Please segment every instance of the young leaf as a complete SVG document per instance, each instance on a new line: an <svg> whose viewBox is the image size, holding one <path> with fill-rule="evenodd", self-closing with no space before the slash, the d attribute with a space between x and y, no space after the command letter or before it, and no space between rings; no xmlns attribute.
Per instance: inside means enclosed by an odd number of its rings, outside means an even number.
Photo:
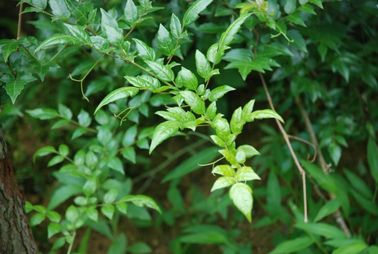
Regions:
<svg viewBox="0 0 378 254"><path fill-rule="evenodd" d="M261 179L255 172L251 167L247 167L246 166L239 168L236 173L236 179L241 182L248 181L257 180L261 180Z"/></svg>
<svg viewBox="0 0 378 254"><path fill-rule="evenodd" d="M338 203L337 199L333 199L325 204L318 212L314 220L315 222L319 221L325 217L335 212L340 206L339 201Z"/></svg>
<svg viewBox="0 0 378 254"><path fill-rule="evenodd" d="M215 63L216 64L220 62L223 56L225 51L228 49L228 45L231 43L234 38L235 34L237 33L241 26L245 21L251 14L249 12L248 14L244 14L242 15L233 22L221 36L221 37L218 43L218 49L216 55L214 64Z"/></svg>
<svg viewBox="0 0 378 254"><path fill-rule="evenodd" d="M220 86L215 88L212 90L211 91L209 96L209 100L213 102L221 98L227 93L231 91L235 90L235 88L225 85L224 86Z"/></svg>
<svg viewBox="0 0 378 254"><path fill-rule="evenodd" d="M185 13L183 19L183 26L186 26L194 22L198 17L199 13L206 9L206 7L214 0L198 0L191 4L190 6Z"/></svg>
<svg viewBox="0 0 378 254"><path fill-rule="evenodd" d="M165 140L174 135L178 133L179 127L179 123L176 121L167 121L162 123L161 123L156 127L154 132L153 135L150 147L149 152L150 153L161 143Z"/></svg>
<svg viewBox="0 0 378 254"><path fill-rule="evenodd" d="M269 109L264 109L266 110L259 110L255 111L250 114L250 120L248 121L252 121L255 119L272 119L270 118L276 119L282 122L284 122L284 121L281 116L274 111L273 111Z"/></svg>
<svg viewBox="0 0 378 254"><path fill-rule="evenodd" d="M191 90L196 90L198 86L198 81L195 75L189 70L183 67L182 67L180 71L177 75L176 79L176 83L178 87L183 87L187 88Z"/></svg>
<svg viewBox="0 0 378 254"><path fill-rule="evenodd" d="M229 192L230 197L234 204L242 213L247 219L250 223L252 221L251 210L252 212L253 201L252 192L251 188L247 185L243 183L235 183L231 188Z"/></svg>
<svg viewBox="0 0 378 254"><path fill-rule="evenodd" d="M22 89L23 90L26 83L25 81L21 80L13 80L5 85L5 89L13 104L14 104L17 98L21 93Z"/></svg>
<svg viewBox="0 0 378 254"><path fill-rule="evenodd" d="M206 80L208 80L211 76L211 72L212 70L210 65L204 54L198 50L197 49L195 54L195 58L197 73Z"/></svg>
<svg viewBox="0 0 378 254"><path fill-rule="evenodd" d="M218 174L224 176L230 176L230 177L235 175L235 171L230 165L224 164L226 165L218 165L212 170L212 174Z"/></svg>
<svg viewBox="0 0 378 254"><path fill-rule="evenodd" d="M69 17L70 15L69 9L68 8L66 4L66 1L58 0L49 0L49 4L53 14L60 17Z"/></svg>
<svg viewBox="0 0 378 254"><path fill-rule="evenodd" d="M156 56L155 51L145 43L143 41L133 38L133 42L134 41L138 52L138 56L142 57L143 58L146 60L155 60Z"/></svg>
<svg viewBox="0 0 378 254"><path fill-rule="evenodd" d="M163 54L168 55L172 55L176 52L174 52L175 48L175 43L170 34L168 30L161 24L160 24L156 39L157 43L157 47L160 49Z"/></svg>
<svg viewBox="0 0 378 254"><path fill-rule="evenodd" d="M113 43L114 42L116 42L122 39L123 35L122 36L122 31L119 27L117 22L115 18L113 17L107 12L103 9L101 7L101 27L102 29L105 33L109 41Z"/></svg>
<svg viewBox="0 0 378 254"><path fill-rule="evenodd" d="M235 181L233 177L229 177L225 176L226 177L221 177L216 180L213 185L211 189L211 193L212 192L219 189L228 187L235 183Z"/></svg>
<svg viewBox="0 0 378 254"><path fill-rule="evenodd" d="M198 114L204 114L206 110L204 101L195 93L191 91L184 91L180 92L180 94L184 99L186 103L190 106L193 111L194 112Z"/></svg>
<svg viewBox="0 0 378 254"><path fill-rule="evenodd" d="M74 45L79 43L79 41L74 37L70 35L61 35L57 34L59 35L55 35L47 39L38 46L35 50L35 52L37 52L43 49L46 49L57 45L64 44L72 44Z"/></svg>
<svg viewBox="0 0 378 254"><path fill-rule="evenodd" d="M133 24L138 18L138 13L137 8L134 3L133 0L127 0L124 10L124 15L126 20L129 24Z"/></svg>
<svg viewBox="0 0 378 254"><path fill-rule="evenodd" d="M174 80L174 74L172 70L168 67L160 63L152 61L147 60L146 63L149 67L160 80L169 82Z"/></svg>
<svg viewBox="0 0 378 254"><path fill-rule="evenodd" d="M95 115L99 109L108 104L117 100L136 95L139 90L138 88L132 87L122 87L113 91L106 96L100 103L97 107L94 113Z"/></svg>
<svg viewBox="0 0 378 254"><path fill-rule="evenodd" d="M181 37L182 32L182 28L181 23L177 16L174 14L172 14L170 22L170 30L172 35L177 39Z"/></svg>
<svg viewBox="0 0 378 254"><path fill-rule="evenodd" d="M127 195L118 201L118 203L126 202L130 202L137 206L142 207L148 207L155 210L160 213L161 213L161 210L158 204L150 197L143 195Z"/></svg>

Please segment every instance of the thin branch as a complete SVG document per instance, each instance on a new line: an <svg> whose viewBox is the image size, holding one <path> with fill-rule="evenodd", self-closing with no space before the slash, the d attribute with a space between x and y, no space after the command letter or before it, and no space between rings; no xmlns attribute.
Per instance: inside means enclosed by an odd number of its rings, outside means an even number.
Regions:
<svg viewBox="0 0 378 254"><path fill-rule="evenodd" d="M289 136L282 125L280 121L276 120L276 123L283 137L296 166L302 178L303 199L304 211L304 222L307 223L308 221L307 202L306 181L306 174L300 163L298 158L292 147L291 143L289 139ZM275 108L265 80L262 74L260 73L259 72L259 76L263 86L269 104L271 108L271 109L275 111Z"/></svg>
<svg viewBox="0 0 378 254"><path fill-rule="evenodd" d="M326 163L318 142L314 129L313 129L311 121L308 114L303 105L299 97L296 97L295 100L296 103L304 120L305 126L310 136L312 142L315 146L316 151L318 155L318 162L320 166L325 174L325 175L329 174L330 170L330 165ZM351 237L351 233L339 209L334 213L334 216L341 229L343 230L347 237ZM335 199L335 195L331 194L330 195L331 200Z"/></svg>
<svg viewBox="0 0 378 254"><path fill-rule="evenodd" d="M317 156L317 151L314 144L302 138L292 135L288 135L290 139L292 139L300 142L305 144L309 146L313 149L314 153L314 154L311 160L309 161L314 162L316 160Z"/></svg>
<svg viewBox="0 0 378 254"><path fill-rule="evenodd" d="M18 20L17 33L17 40L19 40L21 36L22 26L22 16L23 2L21 2L19 8Z"/></svg>

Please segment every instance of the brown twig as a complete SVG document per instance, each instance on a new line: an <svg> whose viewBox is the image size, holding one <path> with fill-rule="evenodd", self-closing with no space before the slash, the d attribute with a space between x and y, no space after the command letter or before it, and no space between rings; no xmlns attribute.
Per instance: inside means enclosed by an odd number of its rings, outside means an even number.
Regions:
<svg viewBox="0 0 378 254"><path fill-rule="evenodd" d="M329 174L330 170L330 165L326 163L326 162L322 153L314 130L308 114L303 105L299 97L296 97L295 100L297 105L304 120L305 126L310 136L312 142L315 146L316 152L318 155L318 162L323 171L326 175ZM334 213L334 216L341 229L343 230L347 237L350 237L351 235L350 231L339 209ZM330 198L331 200L335 198L334 194L330 194Z"/></svg>
<svg viewBox="0 0 378 254"><path fill-rule="evenodd" d="M18 20L17 33L17 40L19 40L21 36L22 26L22 16L23 2L21 2L19 8Z"/></svg>
<svg viewBox="0 0 378 254"><path fill-rule="evenodd" d="M292 147L291 143L289 139L289 136L282 125L280 121L276 120L276 123L283 137L296 166L302 178L303 199L304 211L304 222L307 223L308 221L307 202L306 181L306 174L298 159L298 158ZM265 80L262 74L260 73L259 72L259 76L263 86L269 104L271 109L275 111L275 108Z"/></svg>

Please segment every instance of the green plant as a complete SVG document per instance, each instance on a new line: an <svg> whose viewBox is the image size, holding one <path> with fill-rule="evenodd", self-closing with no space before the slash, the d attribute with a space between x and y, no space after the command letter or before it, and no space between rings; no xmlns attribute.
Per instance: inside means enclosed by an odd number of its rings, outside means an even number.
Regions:
<svg viewBox="0 0 378 254"><path fill-rule="evenodd" d="M36 37L21 37L16 40L2 40L0 46L4 62L0 64L2 86L6 92L0 96L1 101L10 100L15 106L6 105L2 118L10 127L25 108L31 117L52 122L52 129L62 130L48 134L55 146L46 146L36 152L37 157L54 155L47 165L59 169L53 173L58 183L46 207L27 203L26 209L35 212L31 218L31 225L40 224L46 218L50 221L47 236L52 238L54 250L68 243L68 253L76 248L79 253L86 253L92 228L113 240L108 253L146 253L152 250L146 243L127 244L127 235L118 229L124 223L120 213L141 226L178 227L180 232L170 242L170 252L175 253L204 252L198 245L216 244L223 253L249 253L258 242L248 243L249 227L235 214L229 212L228 207L233 203L250 222L253 199L258 206L252 231L273 227L269 234L272 244L261 252L282 253L374 253L377 243L375 222L377 214L377 153L376 142L377 116L373 96L376 91L376 61L371 55L376 53L373 11L373 1L362 1L360 5L350 2L325 2L317 0L223 1L200 0L187 4L182 1L170 1L167 8L146 0L102 3L95 1L24 1L24 13L35 13ZM162 205L162 212L152 223L144 205L160 211L159 206L149 197L129 193L142 193L152 184L162 191L169 205ZM40 94L42 89L29 85L40 81L59 84L51 97L43 99L42 107L32 99L33 94ZM205 189L214 192L209 197L203 193L197 178L207 178L206 173L195 173L200 165L211 166L212 173L218 177ZM266 118L274 118L280 132L263 122L251 130L247 123ZM364 150L368 142L367 151L357 155L355 162L347 161L352 148ZM266 97L271 109L254 110L254 104L263 106ZM87 228L79 246L75 245L74 236L83 234L82 228ZM298 192L296 167L301 175L303 190ZM259 186L253 189L245 182L261 179ZM155 183L156 175L163 170L162 183ZM309 162L309 154L314 155L318 165ZM256 141L262 156L252 145ZM222 189L229 187L228 196ZM77 83L80 88L69 85ZM260 82L263 89L256 88Z"/></svg>

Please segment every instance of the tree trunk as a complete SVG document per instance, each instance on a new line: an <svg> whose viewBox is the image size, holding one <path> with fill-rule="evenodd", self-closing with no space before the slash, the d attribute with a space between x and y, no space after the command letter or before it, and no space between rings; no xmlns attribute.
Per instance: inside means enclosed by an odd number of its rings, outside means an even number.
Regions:
<svg viewBox="0 0 378 254"><path fill-rule="evenodd" d="M10 153L8 153L6 144L0 129L0 254L34 254L38 252L37 247L30 229L28 225L27 218L24 212L24 202L23 197L17 185L10 157Z"/></svg>

